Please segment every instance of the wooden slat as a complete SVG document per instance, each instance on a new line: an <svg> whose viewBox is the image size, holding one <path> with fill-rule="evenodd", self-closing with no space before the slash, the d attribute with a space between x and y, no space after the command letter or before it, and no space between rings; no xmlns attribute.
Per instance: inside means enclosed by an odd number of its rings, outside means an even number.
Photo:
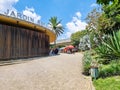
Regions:
<svg viewBox="0 0 120 90"><path fill-rule="evenodd" d="M44 33L39 32L35 31L22 28L13 26L11 26L0 24L0 58L1 60L6 59L11 59L26 58L38 56L43 56L48 55L49 51L49 36Z"/></svg>

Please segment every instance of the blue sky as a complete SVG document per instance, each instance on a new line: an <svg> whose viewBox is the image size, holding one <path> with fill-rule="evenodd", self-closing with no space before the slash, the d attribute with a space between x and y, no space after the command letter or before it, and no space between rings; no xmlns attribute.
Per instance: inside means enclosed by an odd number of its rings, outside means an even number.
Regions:
<svg viewBox="0 0 120 90"><path fill-rule="evenodd" d="M85 19L87 15L93 8L97 7L96 0L0 0L0 12L6 11L6 9L9 9L14 10L18 12L20 12L28 16L28 15L35 18L40 20L46 24L48 24L50 17L55 16L57 16L60 21L62 18L62 24L65 28L65 30L64 34L58 37L58 39L62 39L69 38L71 34L72 33L73 33L80 30L84 30L87 23L86 24Z"/></svg>

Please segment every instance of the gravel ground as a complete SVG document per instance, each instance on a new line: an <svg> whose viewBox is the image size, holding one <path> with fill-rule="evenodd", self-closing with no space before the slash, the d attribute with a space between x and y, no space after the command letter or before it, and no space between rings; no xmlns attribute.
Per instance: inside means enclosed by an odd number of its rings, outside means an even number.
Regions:
<svg viewBox="0 0 120 90"><path fill-rule="evenodd" d="M19 64L15 64L11 65L0 66L0 90L92 90L92 85L90 77L85 77L87 76L82 75L82 59L83 55L79 53L74 53L76 54L62 54L54 56L47 57L41 58L37 58L33 60L25 62Z"/></svg>

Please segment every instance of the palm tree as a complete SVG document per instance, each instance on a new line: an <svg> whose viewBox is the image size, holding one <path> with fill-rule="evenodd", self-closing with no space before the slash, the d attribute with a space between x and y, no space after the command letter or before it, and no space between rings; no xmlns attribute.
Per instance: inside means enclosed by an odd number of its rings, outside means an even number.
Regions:
<svg viewBox="0 0 120 90"><path fill-rule="evenodd" d="M56 40L57 38L60 34L63 34L64 30L64 28L61 23L61 19L59 22L56 16L52 17L49 19L49 24L52 30L56 35ZM55 39L54 44L56 47L56 41Z"/></svg>

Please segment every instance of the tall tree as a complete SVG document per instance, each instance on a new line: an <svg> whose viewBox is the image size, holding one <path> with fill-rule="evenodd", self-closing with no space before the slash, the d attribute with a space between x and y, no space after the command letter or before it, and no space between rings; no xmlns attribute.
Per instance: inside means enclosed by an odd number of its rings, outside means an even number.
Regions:
<svg viewBox="0 0 120 90"><path fill-rule="evenodd" d="M100 42L101 42L102 38L102 34L104 34L100 31L103 31L99 29L101 29L100 26L104 26L104 22L103 24L99 19L102 15L102 12L95 8L96 9L94 9L90 12L86 18L87 23L86 30L87 30L90 37L90 41L92 46L90 47L93 47L97 45L99 43L97 43L93 40L95 39ZM105 25L106 25L106 24L105 23Z"/></svg>
<svg viewBox="0 0 120 90"><path fill-rule="evenodd" d="M71 41L74 46L78 46L80 42L80 39L87 34L87 30L84 30L76 32L71 35Z"/></svg>
<svg viewBox="0 0 120 90"><path fill-rule="evenodd" d="M56 43L57 37L61 34L63 34L64 30L64 28L61 23L61 20L58 21L58 19L55 15L53 18L52 16L49 20L49 24L52 30L56 35L56 41L55 39L54 44L56 47Z"/></svg>
<svg viewBox="0 0 120 90"><path fill-rule="evenodd" d="M105 4L104 5L110 4L108 3L115 1L113 0L97 0L98 5L99 4L103 4L101 5Z"/></svg>
<svg viewBox="0 0 120 90"><path fill-rule="evenodd" d="M109 26L107 28L105 25L101 27L102 30L108 33L111 33L113 30L116 31L120 29L120 0L97 0L98 3L102 5L103 14L102 15L100 19L101 19L103 20L100 20L100 22L105 24ZM101 18L105 18L103 19ZM106 2L108 3L105 3ZM101 22L102 21L104 22Z"/></svg>
<svg viewBox="0 0 120 90"><path fill-rule="evenodd" d="M86 16L86 21L88 25L87 25L86 29L90 32L97 32L98 33L97 29L98 31L98 20L101 15L101 11L100 13L96 8L94 9L89 13L88 14L87 18Z"/></svg>

